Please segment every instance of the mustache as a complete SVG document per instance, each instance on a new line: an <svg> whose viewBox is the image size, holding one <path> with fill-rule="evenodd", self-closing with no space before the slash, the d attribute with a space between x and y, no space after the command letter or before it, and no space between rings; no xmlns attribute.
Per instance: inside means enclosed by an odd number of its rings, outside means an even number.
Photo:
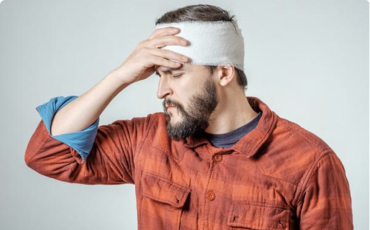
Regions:
<svg viewBox="0 0 370 230"><path fill-rule="evenodd" d="M163 104L164 109L167 110L167 107L171 106L172 107L177 107L182 108L183 106L178 102L174 101L170 99L164 99L162 104Z"/></svg>
<svg viewBox="0 0 370 230"><path fill-rule="evenodd" d="M190 114L186 111L185 110L182 104L176 101L174 101L170 99L164 99L163 104L163 108L165 113L168 114L167 107L171 106L172 107L176 107L181 114L188 116L190 116Z"/></svg>

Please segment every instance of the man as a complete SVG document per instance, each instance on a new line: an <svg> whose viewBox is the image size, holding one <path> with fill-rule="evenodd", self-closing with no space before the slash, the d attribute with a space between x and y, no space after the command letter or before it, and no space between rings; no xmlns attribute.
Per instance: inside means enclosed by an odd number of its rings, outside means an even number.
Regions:
<svg viewBox="0 0 370 230"><path fill-rule="evenodd" d="M239 28L233 18L221 8L208 5L197 5L181 8L167 13L157 20L157 28L148 39L140 43L132 54L116 69L90 90L79 97L55 98L37 108L42 118L27 148L25 158L27 165L42 174L62 181L87 184L109 184L134 183L136 188L138 223L139 229L348 229L353 229L350 191L343 166L333 151L325 142L296 124L279 117L257 98L245 96L244 92L247 82L244 72L244 44ZM144 118L136 118L98 127L98 117L117 94L131 84L150 77L155 71L160 77L157 96L162 99L165 113L151 114Z"/></svg>

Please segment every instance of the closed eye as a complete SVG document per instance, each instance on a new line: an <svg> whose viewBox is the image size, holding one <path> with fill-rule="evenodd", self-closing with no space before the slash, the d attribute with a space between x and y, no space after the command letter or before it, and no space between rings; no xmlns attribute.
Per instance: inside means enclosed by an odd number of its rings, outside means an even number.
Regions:
<svg viewBox="0 0 370 230"><path fill-rule="evenodd" d="M173 78L179 78L184 74L176 74L178 75L173 75Z"/></svg>

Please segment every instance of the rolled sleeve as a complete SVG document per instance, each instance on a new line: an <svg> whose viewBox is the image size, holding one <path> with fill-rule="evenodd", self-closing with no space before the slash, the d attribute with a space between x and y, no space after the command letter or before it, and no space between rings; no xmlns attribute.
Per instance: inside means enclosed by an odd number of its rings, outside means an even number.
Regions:
<svg viewBox="0 0 370 230"><path fill-rule="evenodd" d="M78 97L76 96L70 96L66 97L57 97L53 98L48 102L39 106L36 108L41 117L45 126L51 137L69 146L75 150L82 158L84 162L88 156L92 148L97 132L99 124L99 118L87 128L81 131L64 134L58 135L51 135L51 125L54 115L61 109L66 105Z"/></svg>

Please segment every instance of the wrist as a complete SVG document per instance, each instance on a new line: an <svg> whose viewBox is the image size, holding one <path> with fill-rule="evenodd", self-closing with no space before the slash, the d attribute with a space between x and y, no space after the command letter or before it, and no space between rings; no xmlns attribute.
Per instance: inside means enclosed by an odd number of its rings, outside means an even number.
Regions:
<svg viewBox="0 0 370 230"><path fill-rule="evenodd" d="M121 90L125 88L126 87L132 83L127 81L126 81L122 78L122 74L118 73L117 70L114 70L107 75L105 79L113 84L116 88Z"/></svg>

